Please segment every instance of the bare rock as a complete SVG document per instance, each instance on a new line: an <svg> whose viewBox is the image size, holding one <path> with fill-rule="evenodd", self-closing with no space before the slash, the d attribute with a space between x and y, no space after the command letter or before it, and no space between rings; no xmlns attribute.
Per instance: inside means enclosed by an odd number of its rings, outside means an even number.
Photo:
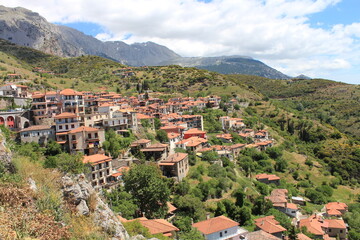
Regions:
<svg viewBox="0 0 360 240"><path fill-rule="evenodd" d="M85 200L81 200L79 204L76 207L77 210L79 214L87 216L90 214L90 211Z"/></svg>
<svg viewBox="0 0 360 240"><path fill-rule="evenodd" d="M32 178L28 178L27 181L29 185L29 188L35 192L37 192L37 187L35 182Z"/></svg>

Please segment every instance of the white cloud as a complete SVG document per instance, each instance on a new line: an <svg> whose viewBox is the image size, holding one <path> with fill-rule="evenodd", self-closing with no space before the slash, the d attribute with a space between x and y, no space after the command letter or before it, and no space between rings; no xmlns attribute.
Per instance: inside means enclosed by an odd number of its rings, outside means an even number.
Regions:
<svg viewBox="0 0 360 240"><path fill-rule="evenodd" d="M22 6L38 12L50 21L66 23L81 21L93 22L99 24L107 31L96 36L99 40L121 40L129 36L126 43L152 41L166 46L183 56L247 55L264 61L271 66L276 67L288 74L313 74L350 68L355 65L353 61L359 61L359 51L360 23L354 23L350 25L336 25L331 30L323 29L319 24L316 28L309 26L308 15L323 11L330 6L336 5L342 0L214 0L209 3L200 2L195 0L111 0L104 1L92 0L14 0L10 1L0 0L0 4L13 7Z"/></svg>

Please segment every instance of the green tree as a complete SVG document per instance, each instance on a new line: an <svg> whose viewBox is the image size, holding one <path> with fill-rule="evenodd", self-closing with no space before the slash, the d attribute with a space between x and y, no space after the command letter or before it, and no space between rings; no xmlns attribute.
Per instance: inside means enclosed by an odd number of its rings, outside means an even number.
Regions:
<svg viewBox="0 0 360 240"><path fill-rule="evenodd" d="M130 169L130 171L124 176L125 190L132 194L135 200L141 211L145 213L145 216L150 218L159 217L164 217L166 213L167 209L167 202L170 196L170 191L168 185L161 172L159 168L155 165L148 165L140 164Z"/></svg>
<svg viewBox="0 0 360 240"><path fill-rule="evenodd" d="M217 152L213 151L207 151L203 152L201 156L202 160L210 162L213 162L219 159L219 156Z"/></svg>
<svg viewBox="0 0 360 240"><path fill-rule="evenodd" d="M163 142L168 142L169 140L167 134L167 132L163 130L157 130L156 132L156 136L155 138L160 142L165 143Z"/></svg>
<svg viewBox="0 0 360 240"><path fill-rule="evenodd" d="M63 152L62 151L61 145L54 141L49 141L47 145L46 144L46 149L44 153L47 156L54 156L59 154Z"/></svg>
<svg viewBox="0 0 360 240"><path fill-rule="evenodd" d="M63 172L68 173L78 174L82 173L86 170L86 166L83 162L83 154L79 153L73 155L66 153L62 153L55 156L50 156L45 162L45 167L56 168L57 168ZM50 161L47 164L46 161Z"/></svg>
<svg viewBox="0 0 360 240"><path fill-rule="evenodd" d="M162 124L161 123L160 119L156 118L154 120L154 124L155 130L159 130Z"/></svg>
<svg viewBox="0 0 360 240"><path fill-rule="evenodd" d="M241 208L242 207L244 206L244 203L246 195L241 189L236 189L238 190L234 191L233 196L236 198L235 205Z"/></svg>

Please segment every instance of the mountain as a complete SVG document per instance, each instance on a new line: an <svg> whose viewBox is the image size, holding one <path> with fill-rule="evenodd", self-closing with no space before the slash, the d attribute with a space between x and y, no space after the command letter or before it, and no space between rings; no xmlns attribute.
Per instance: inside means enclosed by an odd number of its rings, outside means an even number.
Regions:
<svg viewBox="0 0 360 240"><path fill-rule="evenodd" d="M174 59L161 64L167 65L171 64L176 65L187 67L194 67L224 74L241 74L254 75L267 78L274 79L289 79L290 77L268 66L260 61L251 58L246 56L223 56L219 57L194 57Z"/></svg>
<svg viewBox="0 0 360 240"><path fill-rule="evenodd" d="M125 64L138 66L145 65L158 65L160 62L175 58L181 57L166 47L150 42L144 43L137 43L129 45L121 41L107 42L103 42L93 37L71 28L57 25L47 22L45 18L41 17L39 14L20 7L14 8L8 8L0 5L0 38L7 40L19 45L26 46L51 54L63 57L72 57L84 55L95 55L115 60Z"/></svg>
<svg viewBox="0 0 360 240"><path fill-rule="evenodd" d="M289 77L257 60L248 57L240 56L204 57L182 57L166 47L152 42L140 43L136 43L129 45L121 41L111 41L103 42L93 37L69 27L49 23L45 18L36 13L21 7L11 8L0 6L0 38L7 40L18 45L30 47L47 53L63 57L74 57L84 55L95 55L114 60L127 65L136 66L179 65L189 67L195 67L225 74L247 74L276 79L288 79Z"/></svg>

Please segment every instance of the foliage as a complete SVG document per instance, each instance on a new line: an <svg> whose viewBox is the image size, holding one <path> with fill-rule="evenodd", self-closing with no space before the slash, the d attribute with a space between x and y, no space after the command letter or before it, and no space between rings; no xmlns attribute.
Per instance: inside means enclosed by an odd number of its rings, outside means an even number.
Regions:
<svg viewBox="0 0 360 240"><path fill-rule="evenodd" d="M58 168L61 172L76 174L83 173L86 171L87 167L83 162L83 155L80 153L73 155L66 153L62 153L55 156L50 156L46 159L44 163L44 167L49 168Z"/></svg>
<svg viewBox="0 0 360 240"><path fill-rule="evenodd" d="M155 138L160 142L164 143L169 141L167 134L167 132L163 130L157 130L156 132L156 136Z"/></svg>
<svg viewBox="0 0 360 240"><path fill-rule="evenodd" d="M135 201L132 196L132 195L126 192L123 187L119 186L119 187L115 189L110 192L105 192L105 196L109 203L113 211L120 214L123 217L127 219L131 219L135 216L135 212L138 208L136 204L135 205Z"/></svg>
<svg viewBox="0 0 360 240"><path fill-rule="evenodd" d="M188 195L176 197L174 200L174 204L178 209L178 216L186 216L191 217L194 221L195 222L200 221L204 219L206 214L204 206L200 199L192 195L186 194Z"/></svg>
<svg viewBox="0 0 360 240"><path fill-rule="evenodd" d="M139 207L141 211L145 213L145 216L150 217L161 217L165 216L167 210L167 206L166 204L169 199L170 191L166 181L162 176L162 173L156 165L148 165L140 164L142 165L137 165L131 168L128 173L124 175L125 190L133 196L136 203Z"/></svg>
<svg viewBox="0 0 360 240"><path fill-rule="evenodd" d="M106 141L103 142L103 147L106 153L111 155L113 158L117 158L119 155L121 150L125 150L126 149L130 146L131 142L135 140L135 139L131 132L129 137L124 137L118 134L113 130L112 129L108 131L107 131L105 135Z"/></svg>
<svg viewBox="0 0 360 240"><path fill-rule="evenodd" d="M217 160L218 158L219 160L219 156L217 152L213 151L204 151L206 152L202 152L201 159L202 157L202 160L209 162L213 162Z"/></svg>

